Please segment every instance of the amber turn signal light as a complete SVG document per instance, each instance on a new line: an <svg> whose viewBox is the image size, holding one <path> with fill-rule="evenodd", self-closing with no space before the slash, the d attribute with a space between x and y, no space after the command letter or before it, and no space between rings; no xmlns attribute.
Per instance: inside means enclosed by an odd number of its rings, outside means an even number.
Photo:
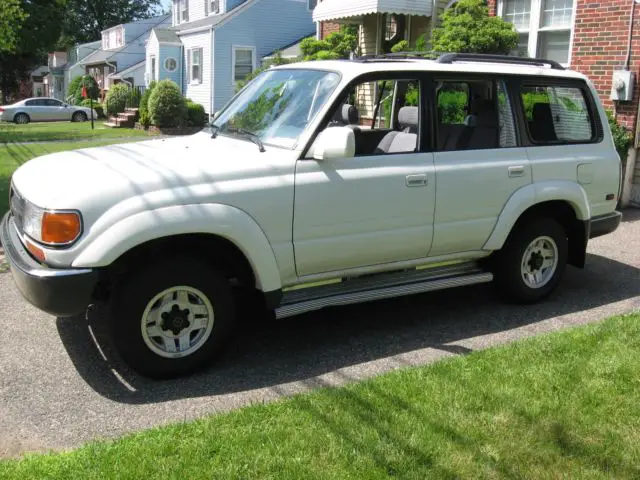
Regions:
<svg viewBox="0 0 640 480"><path fill-rule="evenodd" d="M77 239L81 231L81 222L78 214L71 212L45 212L42 219L42 227L41 234L42 242L49 244L54 244L61 245L68 244Z"/></svg>

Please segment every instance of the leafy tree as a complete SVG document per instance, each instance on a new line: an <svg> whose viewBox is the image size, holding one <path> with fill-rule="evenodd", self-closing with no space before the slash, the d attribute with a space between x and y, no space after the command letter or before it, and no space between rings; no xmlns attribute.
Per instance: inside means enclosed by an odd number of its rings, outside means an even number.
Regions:
<svg viewBox="0 0 640 480"><path fill-rule="evenodd" d="M432 49L437 52L493 53L494 54L508 54L518 46L518 35L513 25L496 16L489 16L488 8L483 0L460 0L444 12L441 18L441 24L433 30L432 39Z"/></svg>
<svg viewBox="0 0 640 480"><path fill-rule="evenodd" d="M161 13L160 0L67 0L63 29L63 34L58 44L60 48L65 48L77 43L81 43L93 41L101 37L101 31L116 25L133 21L152 17Z"/></svg>
<svg viewBox="0 0 640 480"><path fill-rule="evenodd" d="M20 0L2 0L0 3L0 52L13 52L17 48L19 40L20 30L24 22L28 15L22 8Z"/></svg>
<svg viewBox="0 0 640 480"><path fill-rule="evenodd" d="M308 37L301 42L301 48L303 59L307 61L314 60L320 60L349 58L350 54L357 52L358 41L357 32L351 27L341 27L340 31L329 34L324 40L318 40L313 37Z"/></svg>
<svg viewBox="0 0 640 480"><path fill-rule="evenodd" d="M47 53L53 49L59 36L64 13L65 0L23 0L21 6L24 16L20 28L14 30L15 34L14 47L9 51L0 49L0 89L2 93L2 103L6 103L9 97L18 90L18 84L20 80L26 80L30 71L46 62ZM3 14L7 12L6 5L15 5L4 0L0 0L2 6L0 10ZM6 33L0 20L0 38ZM9 21L14 21L10 17Z"/></svg>
<svg viewBox="0 0 640 480"><path fill-rule="evenodd" d="M84 86L87 90L87 99L97 100L99 96L99 86L93 77L89 75L77 76L70 82L67 90L68 92L68 97L73 104L77 105L82 103L84 99L82 95L82 89Z"/></svg>
<svg viewBox="0 0 640 480"><path fill-rule="evenodd" d="M148 110L150 119L153 124L159 127L174 127L183 125L187 116L187 112L185 100L177 84L169 79L159 81L153 90L148 101Z"/></svg>

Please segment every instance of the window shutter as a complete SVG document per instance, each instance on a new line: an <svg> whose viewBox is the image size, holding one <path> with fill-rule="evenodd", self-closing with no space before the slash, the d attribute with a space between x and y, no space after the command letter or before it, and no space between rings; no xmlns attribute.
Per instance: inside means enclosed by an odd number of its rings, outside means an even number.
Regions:
<svg viewBox="0 0 640 480"><path fill-rule="evenodd" d="M191 76L191 56L192 50L187 50L187 82L190 83L192 79Z"/></svg>

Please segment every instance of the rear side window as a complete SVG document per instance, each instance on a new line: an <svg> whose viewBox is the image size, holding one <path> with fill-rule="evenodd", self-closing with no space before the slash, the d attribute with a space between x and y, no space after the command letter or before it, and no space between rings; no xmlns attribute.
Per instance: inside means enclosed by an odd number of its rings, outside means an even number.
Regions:
<svg viewBox="0 0 640 480"><path fill-rule="evenodd" d="M596 135L592 118L583 91L576 87L552 86L533 86L529 85L521 88L521 95L529 133L531 139L534 143L543 145L550 144L583 143L595 140Z"/></svg>

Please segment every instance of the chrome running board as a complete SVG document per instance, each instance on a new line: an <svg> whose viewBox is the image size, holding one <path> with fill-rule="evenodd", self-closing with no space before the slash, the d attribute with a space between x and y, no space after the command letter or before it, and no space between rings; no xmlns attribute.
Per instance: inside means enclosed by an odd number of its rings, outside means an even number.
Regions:
<svg viewBox="0 0 640 480"><path fill-rule="evenodd" d="M494 279L492 274L478 267L476 263L468 263L451 266L437 267L430 269L414 269L407 271L370 275L349 279L344 279L340 282L331 284L289 291L284 293L281 306L276 309L276 318L284 318L328 307L352 304L463 286L490 282Z"/></svg>

